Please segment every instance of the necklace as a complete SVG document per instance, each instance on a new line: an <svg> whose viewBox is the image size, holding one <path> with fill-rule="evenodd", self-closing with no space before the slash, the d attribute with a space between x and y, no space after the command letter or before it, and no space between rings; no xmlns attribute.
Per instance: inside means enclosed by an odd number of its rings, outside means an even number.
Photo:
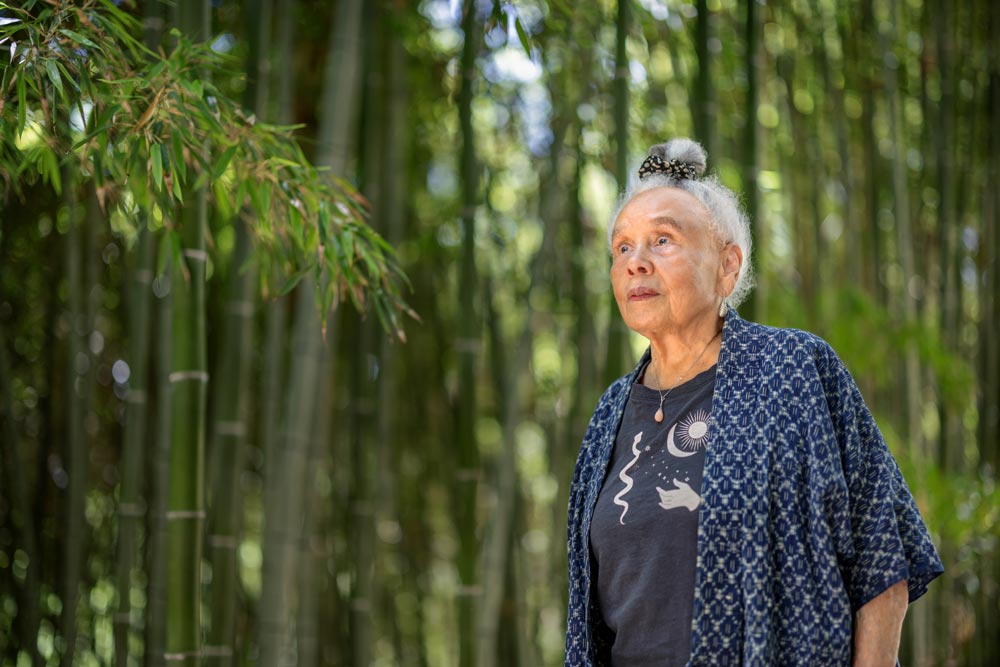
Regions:
<svg viewBox="0 0 1000 667"><path fill-rule="evenodd" d="M686 376L702 357L710 345L721 332L721 329L711 338L700 353L686 370L683 375L679 376L673 386L665 392L658 390L660 397L659 407L654 416L654 420L658 423L662 423L664 418L663 405L665 399L673 389L679 386L681 380ZM658 379L655 375L655 366L651 359L650 364L652 366L656 383L659 384Z"/></svg>

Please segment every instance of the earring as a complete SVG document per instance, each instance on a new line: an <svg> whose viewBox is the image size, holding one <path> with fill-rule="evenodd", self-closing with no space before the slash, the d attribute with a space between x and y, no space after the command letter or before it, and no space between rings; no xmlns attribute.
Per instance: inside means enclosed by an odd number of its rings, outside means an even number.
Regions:
<svg viewBox="0 0 1000 667"><path fill-rule="evenodd" d="M720 304L718 312L720 318L724 318L728 311L728 307L726 303L725 299L723 299Z"/></svg>

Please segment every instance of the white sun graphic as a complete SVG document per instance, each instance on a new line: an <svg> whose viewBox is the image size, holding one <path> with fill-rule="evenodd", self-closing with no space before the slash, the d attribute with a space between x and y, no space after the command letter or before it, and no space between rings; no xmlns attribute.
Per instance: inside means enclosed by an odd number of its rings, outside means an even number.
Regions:
<svg viewBox="0 0 1000 667"><path fill-rule="evenodd" d="M709 413L701 409L690 413L679 422L677 432L677 447L683 451L692 453L704 447L708 430Z"/></svg>

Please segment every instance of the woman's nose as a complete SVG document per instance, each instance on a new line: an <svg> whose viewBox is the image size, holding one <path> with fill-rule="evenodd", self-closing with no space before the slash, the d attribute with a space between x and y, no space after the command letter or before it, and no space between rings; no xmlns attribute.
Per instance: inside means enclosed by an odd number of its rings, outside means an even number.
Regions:
<svg viewBox="0 0 1000 667"><path fill-rule="evenodd" d="M640 246L636 248L629 258L627 264L627 269L630 274L649 274L652 270L652 265L644 248Z"/></svg>

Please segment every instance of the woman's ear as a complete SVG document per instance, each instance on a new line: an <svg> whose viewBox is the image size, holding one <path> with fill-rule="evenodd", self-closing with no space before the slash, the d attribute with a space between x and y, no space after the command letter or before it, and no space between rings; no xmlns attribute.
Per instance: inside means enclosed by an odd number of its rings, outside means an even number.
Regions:
<svg viewBox="0 0 1000 667"><path fill-rule="evenodd" d="M719 285L722 297L726 297L733 292L743 260L742 249L737 245L733 243L728 243L722 248L719 275Z"/></svg>

